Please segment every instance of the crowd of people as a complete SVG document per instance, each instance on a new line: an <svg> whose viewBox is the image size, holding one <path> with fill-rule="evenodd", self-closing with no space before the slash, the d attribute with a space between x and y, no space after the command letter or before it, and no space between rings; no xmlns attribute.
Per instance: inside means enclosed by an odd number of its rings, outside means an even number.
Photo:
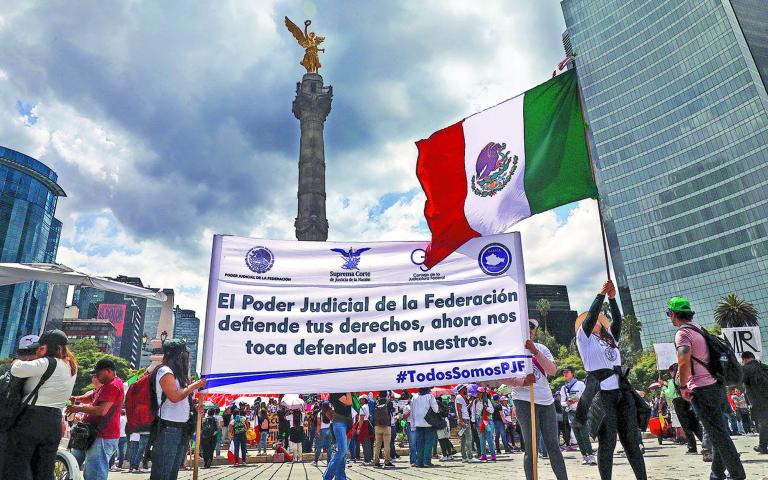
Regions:
<svg viewBox="0 0 768 480"><path fill-rule="evenodd" d="M65 334L56 330L22 338L14 362L0 366L0 388L19 389L19 404L0 416L0 471L4 479L50 479L63 434L69 437L69 448L81 467L85 480L106 480L111 471L148 472L153 480L174 480L185 463L195 434L196 415L203 415L200 439L202 466L209 469L224 447L232 446L234 468L246 464L249 448L266 455L268 448L293 461L303 461L305 453L316 467L325 457L324 480L345 479L347 466L351 461L375 468L393 468L400 452L407 451L407 464L415 468L432 468L434 460L471 463L494 462L502 455L521 454L526 478L533 479L533 460L536 455L546 458L557 480L569 478L563 452L579 450L582 465L596 465L601 480L611 479L615 447L618 439L636 479L647 479L642 433L652 416L670 428L660 429L659 442L665 435L687 448L687 454L698 454L698 440L704 461L711 462L711 479L745 479L741 458L731 438L736 435L760 435L754 451L768 455L768 368L747 351L741 355L744 392L734 386L727 391L717 361L726 369L727 357L716 358L708 335L694 319L689 301L677 296L667 304L667 316L678 329L674 339L679 359L658 382L659 394L645 398L631 385L618 348L623 323L612 282L605 282L589 310L576 321L576 345L588 375L579 380L572 365L558 366L547 347L530 339L525 342L534 368L528 376L483 384L459 384L450 391L420 387L419 391L306 394L303 402L288 404L276 398L204 409L193 401L194 394L206 381L189 378L189 355L184 342L172 339L164 343L162 364L149 375L158 417L150 431L128 431L125 410L126 388L110 358L99 359L92 371L93 389L82 395L72 396L78 367ZM554 392L548 380L561 371L564 385ZM530 338L536 337L537 319L529 319ZM535 443L531 426L534 413L537 425ZM607 296L611 316L602 313Z"/></svg>

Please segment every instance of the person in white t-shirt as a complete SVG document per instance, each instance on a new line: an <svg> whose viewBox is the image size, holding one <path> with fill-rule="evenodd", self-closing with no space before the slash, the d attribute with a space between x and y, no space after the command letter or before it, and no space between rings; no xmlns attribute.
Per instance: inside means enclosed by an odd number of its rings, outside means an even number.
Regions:
<svg viewBox="0 0 768 480"><path fill-rule="evenodd" d="M472 428L470 422L471 415L469 407L467 385L461 383L456 389L457 395L455 399L455 407L459 429L458 434L462 459L462 463L475 463L480 462L474 456Z"/></svg>
<svg viewBox="0 0 768 480"><path fill-rule="evenodd" d="M190 397L198 388L204 388L206 382L204 378L194 382L189 381L190 357L185 341L170 339L163 344L163 361L155 373L157 400L159 407L158 415L159 419L157 435L152 447L152 478L163 479L175 479L185 456L191 433L187 431L186 425L191 413ZM202 416L202 408L197 413Z"/></svg>
<svg viewBox="0 0 768 480"><path fill-rule="evenodd" d="M533 388L536 419L540 434L549 457L550 464L557 480L567 480L567 473L558 440L559 432L553 396L546 377L556 374L557 368L554 362L554 357L547 347L532 340L539 325L537 319L529 318L530 337L525 343L525 347L532 353L533 372L524 379L516 378L512 379L512 392L517 419L520 424L523 436L525 449L524 460L524 469L527 480L531 480L533 476L533 456L537 454L532 449L530 389Z"/></svg>
<svg viewBox="0 0 768 480"><path fill-rule="evenodd" d="M126 455L128 440L125 429L127 422L126 410L125 412L124 408L121 412L120 421L120 434L117 451L112 456L110 460L110 471L118 471L123 469L123 465ZM118 465L114 465L116 461Z"/></svg>
<svg viewBox="0 0 768 480"><path fill-rule="evenodd" d="M560 391L560 401L563 408L563 414L567 416L571 426L572 434L575 439L583 458L582 464L596 465L597 461L590 441L588 429L580 427L574 424L574 419L579 400L585 389L585 384L574 376L573 367L567 366L563 368L563 374L565 382Z"/></svg>

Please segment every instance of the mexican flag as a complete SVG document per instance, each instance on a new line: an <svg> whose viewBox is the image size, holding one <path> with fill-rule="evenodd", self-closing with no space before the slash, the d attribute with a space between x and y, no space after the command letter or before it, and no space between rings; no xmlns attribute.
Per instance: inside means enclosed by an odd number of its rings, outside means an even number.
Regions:
<svg viewBox="0 0 768 480"><path fill-rule="evenodd" d="M435 133L428 139L417 142L418 152L417 174L427 198L425 215L432 234L432 240L427 250L425 264L430 269L472 237L502 233L524 218L585 198L597 198L597 189L593 179L588 154L584 120L581 109L575 70L569 70L545 83Z"/></svg>

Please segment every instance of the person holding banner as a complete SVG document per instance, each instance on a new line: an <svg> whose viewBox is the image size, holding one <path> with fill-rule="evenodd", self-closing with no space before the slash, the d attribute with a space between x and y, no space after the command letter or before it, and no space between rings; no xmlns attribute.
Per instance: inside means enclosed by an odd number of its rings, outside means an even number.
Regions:
<svg viewBox="0 0 768 480"><path fill-rule="evenodd" d="M524 468L526 479L531 480L533 476L533 457L538 453L533 450L532 433L540 434L549 456L551 466L557 480L567 480L568 476L559 443L559 432L554 403L554 398L546 377L556 374L557 368L552 354L547 347L532 340L539 325L537 319L529 318L530 337L525 343L525 347L532 353L533 373L523 378L511 378L512 391L515 398L514 403L524 440ZM533 428L531 418L530 391L533 387L536 420L537 428Z"/></svg>
<svg viewBox="0 0 768 480"><path fill-rule="evenodd" d="M329 396L330 403L333 408L332 413L331 431L336 443L336 450L333 456L329 461L323 476L323 480L346 480L346 456L348 449L348 444L347 431L352 427L352 395L350 391L345 393L334 393Z"/></svg>
<svg viewBox="0 0 768 480"><path fill-rule="evenodd" d="M608 280L603 285L588 312L579 316L576 321L576 337L578 350L588 374L585 383L585 388L577 407L574 424L580 427L587 426L589 413L591 434L598 436L598 468L601 480L608 480L612 478L613 456L616 444L617 434L636 478L640 480L647 480L645 464L638 440L639 426L647 424L648 405L638 396L626 377L626 372L622 367L618 345L621 332L622 316L615 298L616 290L612 281ZM601 311L606 295L609 299L612 321Z"/></svg>
<svg viewBox="0 0 768 480"><path fill-rule="evenodd" d="M155 375L159 421L151 455L151 480L176 480L190 440L191 434L187 427L191 412L189 397L199 388L204 388L206 383L204 379L189 383L190 357L185 341L170 338L163 345L163 360Z"/></svg>

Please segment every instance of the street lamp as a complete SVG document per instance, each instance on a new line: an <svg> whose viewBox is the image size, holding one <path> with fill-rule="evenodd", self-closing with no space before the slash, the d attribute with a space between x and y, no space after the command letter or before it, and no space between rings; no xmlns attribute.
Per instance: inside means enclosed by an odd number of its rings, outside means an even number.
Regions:
<svg viewBox="0 0 768 480"><path fill-rule="evenodd" d="M160 335L161 342L164 344L168 336L168 335L167 331L162 331Z"/></svg>

